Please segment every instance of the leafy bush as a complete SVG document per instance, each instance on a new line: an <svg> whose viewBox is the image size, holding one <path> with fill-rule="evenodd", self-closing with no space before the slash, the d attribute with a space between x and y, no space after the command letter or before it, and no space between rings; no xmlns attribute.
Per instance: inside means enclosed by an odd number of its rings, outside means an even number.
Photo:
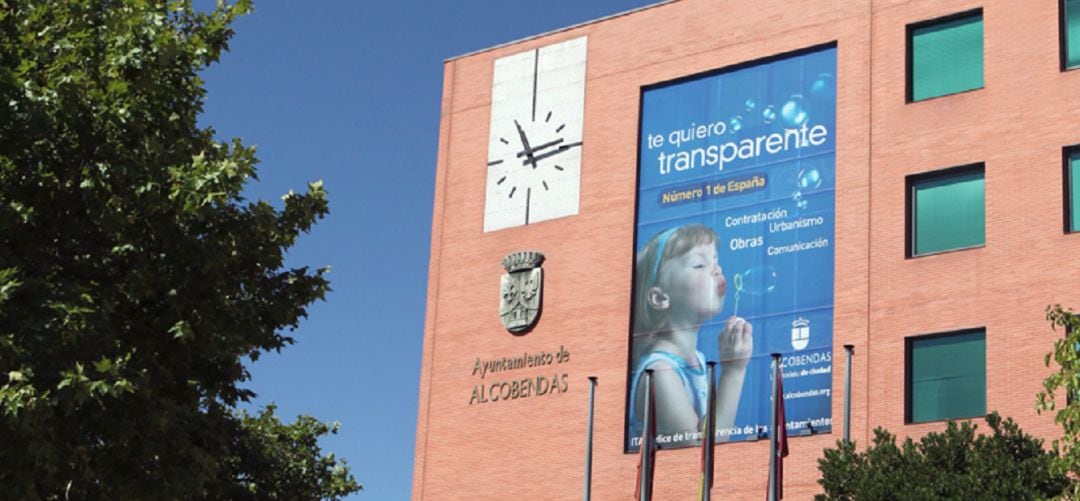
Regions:
<svg viewBox="0 0 1080 501"><path fill-rule="evenodd" d="M839 441L836 449L827 449L818 464L822 477L819 481L825 492L816 496L816 500L856 500L1005 499L1012 500L1045 499L1061 494L1069 482L1055 467L1055 452L1043 450L1043 441L1024 433L1012 419L1003 420L996 412L985 417L992 433L976 434L977 424L948 422L944 432L931 432L917 442L908 437L898 446L895 436L881 428L875 429L873 444L863 452L857 452L854 443Z"/></svg>

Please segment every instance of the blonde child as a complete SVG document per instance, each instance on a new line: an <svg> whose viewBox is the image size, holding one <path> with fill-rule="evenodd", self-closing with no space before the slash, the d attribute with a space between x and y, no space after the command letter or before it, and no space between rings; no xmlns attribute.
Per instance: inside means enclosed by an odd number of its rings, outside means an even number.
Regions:
<svg viewBox="0 0 1080 501"><path fill-rule="evenodd" d="M694 224L671 228L652 237L638 255L635 270L636 283L632 355L635 365L631 380L630 405L630 437L641 437L645 392L642 375L646 369L653 369L658 434L666 435L697 432L706 413L708 385L704 355L696 349L699 327L719 314L722 309L726 286L717 255L717 234L709 227ZM733 424L753 343L751 325L742 318L733 316L727 320L718 340L721 373L717 387L717 430L728 430Z"/></svg>

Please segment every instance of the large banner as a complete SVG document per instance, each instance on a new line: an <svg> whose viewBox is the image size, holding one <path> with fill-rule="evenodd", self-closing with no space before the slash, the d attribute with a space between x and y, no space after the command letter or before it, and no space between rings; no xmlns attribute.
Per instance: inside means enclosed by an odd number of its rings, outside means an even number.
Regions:
<svg viewBox="0 0 1080 501"><path fill-rule="evenodd" d="M717 361L717 442L751 440L768 437L771 405L770 353L781 353L787 425L790 435L831 431L831 402L834 274L836 72L836 48L831 46L645 89L642 93L634 293L625 449L632 452L640 447L645 393L642 375L647 368L653 371L660 448L699 446L707 396L706 361Z"/></svg>

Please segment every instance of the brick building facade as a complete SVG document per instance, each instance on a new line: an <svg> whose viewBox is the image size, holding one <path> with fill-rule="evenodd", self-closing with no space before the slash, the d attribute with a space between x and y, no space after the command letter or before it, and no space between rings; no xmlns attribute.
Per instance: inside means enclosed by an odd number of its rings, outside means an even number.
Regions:
<svg viewBox="0 0 1080 501"><path fill-rule="evenodd" d="M1073 232L1070 146L1080 143L1080 71L1068 70L1071 1L929 0L716 2L712 0L682 0L663 3L449 60L445 66L413 488L414 499L458 499L490 495L520 499L576 499L582 494L589 375L597 377L593 478L594 499L627 499L632 496L638 455L626 452L625 433L642 91L649 86L820 46L836 49L835 200L832 405L833 432L793 438L785 468L785 495L803 500L818 492L816 459L841 436L844 344L854 345L851 429L854 441L865 446L875 426L912 437L945 427L942 420L912 418L912 350L923 336L955 332L981 332L985 359L985 408L1015 418L1027 432L1044 437L1056 432L1051 418L1033 412L1034 396L1048 370L1041 363L1055 336L1042 316L1047 303L1079 306L1080 237ZM496 60L587 36L578 203L571 215L485 231L493 117L493 85ZM984 216L982 242L923 253L912 244L920 219L911 215L923 178L956 166L975 166L981 174ZM981 23L981 84L926 98L916 95L921 61L911 53L923 29L959 15ZM503 257L520 250L538 250L545 254L542 313L534 328L522 335L510 334L500 321L497 306ZM768 439L717 445L715 494L729 500L763 497L768 467ZM691 499L696 492L699 448L660 451L656 467L655 499ZM492 400L492 383L534 380L528 395ZM524 367L489 372L483 363L525 355L541 359Z"/></svg>

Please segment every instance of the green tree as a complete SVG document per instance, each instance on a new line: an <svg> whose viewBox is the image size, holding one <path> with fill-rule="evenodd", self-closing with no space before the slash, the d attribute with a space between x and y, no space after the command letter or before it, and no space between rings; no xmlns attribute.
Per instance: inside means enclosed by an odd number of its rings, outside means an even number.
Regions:
<svg viewBox="0 0 1080 501"><path fill-rule="evenodd" d="M825 492L816 496L816 500L857 500L1000 499L1018 500L1051 498L1062 493L1068 481L1054 467L1055 453L1043 450L1042 441L1024 433L1012 419L1003 420L996 412L985 417L992 433L976 434L977 426L967 422L948 422L944 432L931 432L917 442L908 437L898 446L895 436L880 428L875 430L873 444L862 452L856 452L854 443L839 441L836 449L826 449L818 464L822 477L819 481Z"/></svg>
<svg viewBox="0 0 1080 501"><path fill-rule="evenodd" d="M1058 455L1057 468L1070 474L1069 498L1080 499L1080 425L1080 399L1076 398L1080 393L1080 317L1070 309L1066 309L1059 305L1053 305L1046 308L1046 318L1051 324L1053 330L1062 329L1064 336L1055 340L1053 351L1047 354L1044 361L1047 367L1057 365L1057 370L1051 373L1044 381L1044 390L1037 395L1036 410L1040 413L1057 411L1054 415L1055 423L1062 427L1062 438L1051 441L1053 449ZM1067 395L1064 406L1058 406L1056 396L1059 392Z"/></svg>
<svg viewBox="0 0 1080 501"><path fill-rule="evenodd" d="M240 196L246 182L255 177L256 153L238 140L218 142L212 129L197 126L205 95L199 72L218 59L233 34L230 23L250 9L249 2L221 3L211 12L196 11L188 0L0 0L0 499L334 499L360 489L342 460L321 453L316 439L337 429L304 416L287 426L269 408L252 417L236 409L253 394L240 385L249 378L243 360L292 344L289 333L306 314L306 307L329 291L324 269L285 268L284 255L298 237L329 210L322 183L311 183L304 194L288 193L280 207Z"/></svg>

